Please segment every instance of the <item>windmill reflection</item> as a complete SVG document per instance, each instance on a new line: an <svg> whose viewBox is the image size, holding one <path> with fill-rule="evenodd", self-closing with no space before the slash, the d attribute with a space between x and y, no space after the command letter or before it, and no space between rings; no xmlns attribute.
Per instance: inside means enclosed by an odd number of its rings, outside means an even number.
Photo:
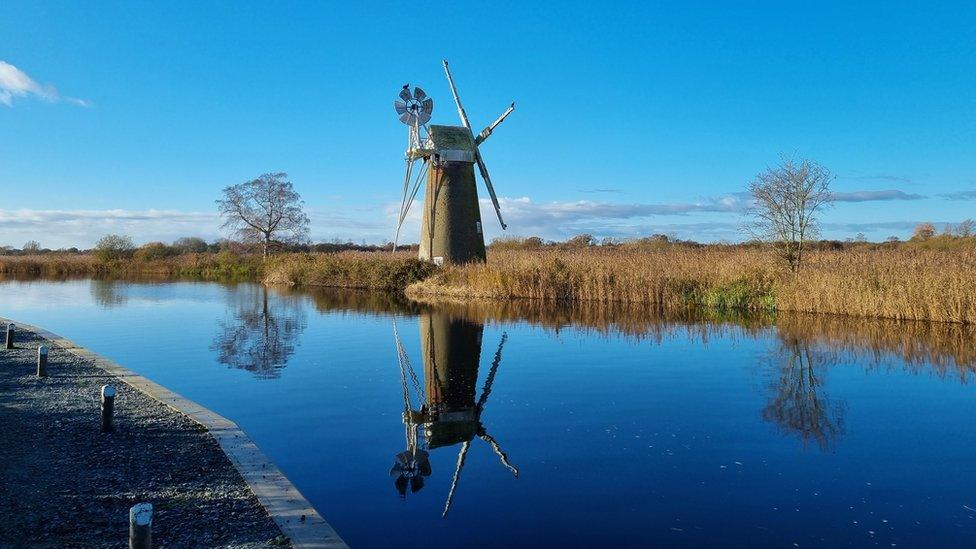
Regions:
<svg viewBox="0 0 976 549"><path fill-rule="evenodd" d="M396 456L391 472L398 492L404 498L408 489L414 493L424 487L424 478L432 474L428 450L460 444L456 467L442 515L446 517L450 509L472 441L477 437L487 443L503 464L517 478L519 469L512 465L498 442L488 433L481 420L500 363L507 334L502 335L480 395L475 399L484 325L440 312L426 312L419 317L424 371L424 389L410 363L394 323L394 331L401 376L404 404L403 420L405 425L407 449ZM424 440L420 441L419 430L423 427ZM413 404L411 392L416 395L417 407Z"/></svg>
<svg viewBox="0 0 976 549"><path fill-rule="evenodd" d="M843 402L835 402L824 393L823 386L827 357L817 357L813 351L813 346L808 342L794 336L784 336L770 361L779 375L774 382L774 393L762 412L763 418L777 425L786 432L798 435L804 442L815 441L823 452L829 450L843 433L843 415L845 407Z"/></svg>
<svg viewBox="0 0 976 549"><path fill-rule="evenodd" d="M298 337L305 329L307 322L300 295L277 293L269 298L269 289L262 285L243 285L228 293L233 300L228 309L233 315L218 321L218 332L210 349L218 352L218 361L222 364L248 371L261 378L277 378L296 348Z"/></svg>

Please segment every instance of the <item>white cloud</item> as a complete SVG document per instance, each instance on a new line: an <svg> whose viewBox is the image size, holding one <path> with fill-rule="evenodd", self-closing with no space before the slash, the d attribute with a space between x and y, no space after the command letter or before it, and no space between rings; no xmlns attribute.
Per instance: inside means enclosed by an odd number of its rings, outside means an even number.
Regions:
<svg viewBox="0 0 976 549"><path fill-rule="evenodd" d="M588 233L597 236L631 237L660 233L673 233L685 238L719 239L734 236L736 222L704 222L697 214L740 214L748 208L749 200L744 194L732 194L683 203L621 203L590 201L566 201L536 202L528 197L500 197L499 201L503 217L510 229L503 232L499 228L493 208L489 199L481 199L481 211L488 239L503 236L539 236L550 239L562 239L581 233ZM687 223L664 223L653 220L663 216L688 219Z"/></svg>
<svg viewBox="0 0 976 549"><path fill-rule="evenodd" d="M87 100L69 97L62 97L53 85L41 85L15 66L4 61L0 60L0 103L11 108L14 98L33 96L49 102L66 102L80 106L87 107L91 105Z"/></svg>
<svg viewBox="0 0 976 549"><path fill-rule="evenodd" d="M188 212L168 210L35 210L24 209L20 210L0 210L0 245L19 247L28 240L38 240L42 246L50 248L74 247L85 248L92 246L100 237L111 233L131 235L137 243L159 240L170 241L183 236L198 236L209 239L218 238L220 221L216 213L206 212Z"/></svg>
<svg viewBox="0 0 976 549"><path fill-rule="evenodd" d="M128 210L120 209L98 210L36 210L32 209L6 210L0 209L0 246L7 245L20 248L26 240L38 240L42 246L53 249L74 247L89 248L104 235L113 233L130 235L137 244L153 241L169 242L184 236L197 236L210 241L226 236L220 228L221 220L216 212L165 210ZM364 239L368 242L385 242L392 239L394 212L385 217L378 217L373 209L347 209L312 209L308 211L311 222L311 239L317 242L337 239L358 242ZM404 233L411 242L417 241L417 235ZM418 229L420 212L419 207L415 213Z"/></svg>

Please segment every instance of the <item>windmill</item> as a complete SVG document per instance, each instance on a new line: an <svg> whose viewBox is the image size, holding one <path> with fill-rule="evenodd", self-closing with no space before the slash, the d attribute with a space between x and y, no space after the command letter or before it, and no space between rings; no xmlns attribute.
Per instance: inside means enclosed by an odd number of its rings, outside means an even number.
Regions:
<svg viewBox="0 0 976 549"><path fill-rule="evenodd" d="M405 155L406 167L401 204L394 241L395 251L401 228L426 175L426 187L422 220L419 258L440 264L485 261L486 255L474 170L476 164L487 189L502 229L506 228L489 174L479 147L514 110L514 102L492 123L475 136L458 94L448 63L445 59L443 65L461 121L462 126L428 125L433 111L433 102L419 86L411 92L408 84L404 86L393 105L401 121L409 127L408 146ZM423 165L414 174L414 165L419 160Z"/></svg>

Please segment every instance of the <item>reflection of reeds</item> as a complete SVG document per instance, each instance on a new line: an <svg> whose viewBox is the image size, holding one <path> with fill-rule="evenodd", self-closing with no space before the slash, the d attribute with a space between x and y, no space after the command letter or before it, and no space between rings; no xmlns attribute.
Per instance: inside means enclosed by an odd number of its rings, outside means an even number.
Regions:
<svg viewBox="0 0 976 549"><path fill-rule="evenodd" d="M866 361L876 367L894 359L902 363L909 371L918 372L931 368L940 377L954 375L964 382L976 374L976 327L966 324L942 323L874 319L869 320L829 315L799 314L778 314L776 322L777 330L781 338L795 338L815 347L837 353L845 353L862 362Z"/></svg>
<svg viewBox="0 0 976 549"><path fill-rule="evenodd" d="M931 367L940 376L952 374L964 380L976 373L976 327L966 324L855 318L842 316L795 313L746 312L695 307L667 308L639 303L567 302L547 302L526 299L506 300L485 300L430 298L419 301L407 300L397 293L359 292L318 289L309 293L320 311L353 310L375 314L419 314L424 308L433 308L479 323L507 323L524 321L555 331L568 328L608 335L620 335L659 342L679 336L706 343L714 336L732 334L738 337L757 337L768 335L794 339L815 348L824 360L832 354L834 361L846 354L874 366L890 361L902 361L914 372Z"/></svg>
<svg viewBox="0 0 976 549"><path fill-rule="evenodd" d="M417 303L457 316L484 323L505 323L525 321L556 332L566 328L607 335L623 335L639 340L648 339L660 342L681 333L692 334L695 338L706 342L712 333L727 333L729 327L754 335L771 325L774 317L771 313L763 312L749 313L737 310L724 310L687 307L668 309L652 304L613 302L579 301L547 302L527 299L499 300L482 299L466 300L446 298L421 298Z"/></svg>

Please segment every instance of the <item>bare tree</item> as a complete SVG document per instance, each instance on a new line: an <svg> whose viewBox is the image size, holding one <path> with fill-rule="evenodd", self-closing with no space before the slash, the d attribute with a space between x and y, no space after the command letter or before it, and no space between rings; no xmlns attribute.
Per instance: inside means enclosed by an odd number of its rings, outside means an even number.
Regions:
<svg viewBox="0 0 976 549"><path fill-rule="evenodd" d="M299 243L308 236L309 217L303 211L303 202L285 173L267 173L256 179L227 187L223 190L224 198L216 201L219 212L224 219L223 228L232 229L240 240L262 244L264 257L268 257L272 243Z"/></svg>
<svg viewBox="0 0 976 549"><path fill-rule="evenodd" d="M922 241L928 240L932 238L936 235L936 229L933 223L925 222L917 225L914 229L911 240Z"/></svg>
<svg viewBox="0 0 976 549"><path fill-rule="evenodd" d="M748 187L754 203L749 212L755 219L747 228L754 237L772 243L793 272L798 272L802 264L804 244L818 235L817 214L832 203L832 194L828 186L833 177L828 169L811 160L796 161L784 156L779 166L770 168L759 174Z"/></svg>
<svg viewBox="0 0 976 549"><path fill-rule="evenodd" d="M972 219L966 219L955 226L955 234L960 237L964 237L965 238L973 236L974 232L974 228L976 228L976 222Z"/></svg>

